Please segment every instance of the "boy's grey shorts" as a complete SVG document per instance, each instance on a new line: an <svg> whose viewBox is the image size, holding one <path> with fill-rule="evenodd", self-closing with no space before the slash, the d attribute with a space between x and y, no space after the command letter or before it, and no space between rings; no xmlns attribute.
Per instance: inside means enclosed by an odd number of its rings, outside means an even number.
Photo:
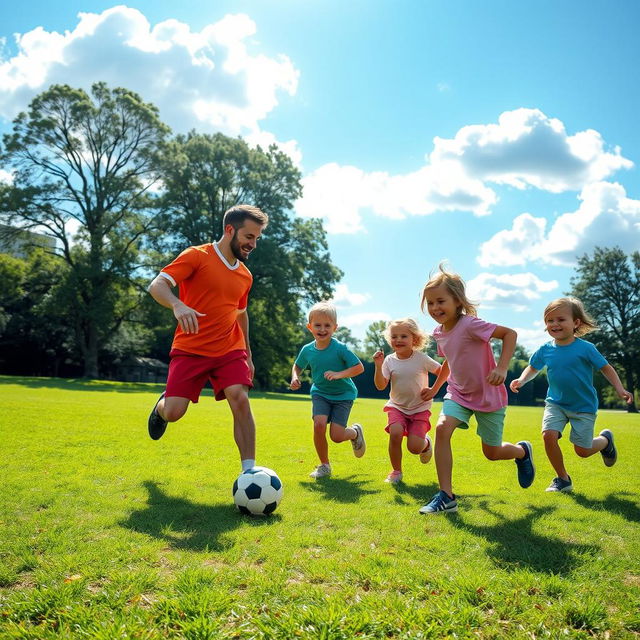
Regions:
<svg viewBox="0 0 640 640"><path fill-rule="evenodd" d="M324 415L328 416L327 423L335 423L342 426L347 426L351 409L353 405L353 400L348 400L332 401L320 395L312 395L312 417L319 415Z"/></svg>
<svg viewBox="0 0 640 640"><path fill-rule="evenodd" d="M544 411L542 427L542 431L558 431L561 435L567 423L571 423L571 429L569 439L575 445L588 449L592 447L596 414L586 413L579 413L570 411L552 403L546 402Z"/></svg>

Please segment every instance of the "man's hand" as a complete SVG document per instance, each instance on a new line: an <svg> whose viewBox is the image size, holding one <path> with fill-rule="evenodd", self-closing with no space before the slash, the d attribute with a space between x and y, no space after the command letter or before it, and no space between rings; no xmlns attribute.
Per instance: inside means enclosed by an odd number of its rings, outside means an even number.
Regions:
<svg viewBox="0 0 640 640"><path fill-rule="evenodd" d="M197 334L199 331L198 317L206 316L206 314L201 313L189 307L179 300L173 307L174 316L175 316L183 332L187 334Z"/></svg>

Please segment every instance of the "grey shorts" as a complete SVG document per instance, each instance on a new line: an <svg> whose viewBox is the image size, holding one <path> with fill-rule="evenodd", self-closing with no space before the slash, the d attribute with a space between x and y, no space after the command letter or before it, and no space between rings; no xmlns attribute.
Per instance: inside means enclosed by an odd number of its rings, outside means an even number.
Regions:
<svg viewBox="0 0 640 640"><path fill-rule="evenodd" d="M353 400L347 400L333 401L318 395L312 395L312 417L321 415L323 416L327 415L327 423L334 423L343 426L347 426L351 409L353 405Z"/></svg>
<svg viewBox="0 0 640 640"><path fill-rule="evenodd" d="M592 448L593 444L594 427L596 418L596 414L570 411L552 403L546 402L544 411L542 427L542 431L558 431L561 435L567 423L571 423L570 440L574 445L588 449Z"/></svg>

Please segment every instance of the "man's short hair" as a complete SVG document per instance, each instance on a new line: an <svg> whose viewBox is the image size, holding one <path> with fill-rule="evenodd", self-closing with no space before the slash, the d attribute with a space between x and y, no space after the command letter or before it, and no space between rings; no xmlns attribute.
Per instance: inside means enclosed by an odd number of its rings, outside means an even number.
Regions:
<svg viewBox="0 0 640 640"><path fill-rule="evenodd" d="M249 205L239 204L228 209L223 216L223 231L227 225L231 225L236 230L244 226L246 220L250 220L258 224L263 227L267 226L268 222L268 215L257 207Z"/></svg>

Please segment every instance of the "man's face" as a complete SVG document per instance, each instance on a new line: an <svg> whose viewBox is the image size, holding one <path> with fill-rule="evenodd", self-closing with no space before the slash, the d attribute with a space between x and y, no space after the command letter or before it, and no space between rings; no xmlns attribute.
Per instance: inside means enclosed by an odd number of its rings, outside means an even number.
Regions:
<svg viewBox="0 0 640 640"><path fill-rule="evenodd" d="M263 227L254 221L246 220L243 226L233 231L233 235L230 242L230 247L233 254L236 258L242 262L246 262L250 254L256 246L258 240L261 236Z"/></svg>

